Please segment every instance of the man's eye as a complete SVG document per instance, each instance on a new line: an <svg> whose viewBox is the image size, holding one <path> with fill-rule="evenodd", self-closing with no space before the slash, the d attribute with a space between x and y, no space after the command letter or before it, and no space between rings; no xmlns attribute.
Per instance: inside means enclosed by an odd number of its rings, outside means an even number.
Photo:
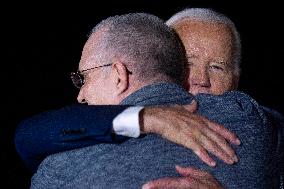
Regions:
<svg viewBox="0 0 284 189"><path fill-rule="evenodd" d="M211 65L210 68L214 70L221 71L225 70L224 69L223 67L216 65Z"/></svg>

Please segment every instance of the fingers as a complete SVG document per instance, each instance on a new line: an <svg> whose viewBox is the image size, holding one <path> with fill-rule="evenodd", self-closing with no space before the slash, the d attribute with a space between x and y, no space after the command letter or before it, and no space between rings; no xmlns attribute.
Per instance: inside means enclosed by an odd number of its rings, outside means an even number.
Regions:
<svg viewBox="0 0 284 189"><path fill-rule="evenodd" d="M194 179L190 177L184 177L174 178L166 177L168 178L163 178L148 182L142 186L142 189L174 189L172 188L179 189L191 189L200 188L200 183L199 183Z"/></svg>
<svg viewBox="0 0 284 189"><path fill-rule="evenodd" d="M215 177L211 174L209 172L198 169L192 167L188 167L184 168L177 165L176 168L177 172L185 178L190 178L196 182L197 183L198 183L196 188L213 189L223 189L222 185L221 185Z"/></svg>
<svg viewBox="0 0 284 189"><path fill-rule="evenodd" d="M210 152L223 161L228 164L232 164L238 161L236 154L226 141L217 134L209 130L206 132L206 129L202 131L206 133L206 135L201 135L199 139L202 144L203 147Z"/></svg>
<svg viewBox="0 0 284 189"><path fill-rule="evenodd" d="M151 113L146 120L148 110L146 108L144 111L144 128L145 132L153 132L160 135L168 140L181 145L192 150L203 162L210 166L215 166L216 162L209 156L209 152L225 162L225 163L232 164L238 161L238 159L232 147L228 144L227 140L238 145L239 141L235 134L231 132L223 126L211 121L206 118L194 113L190 113L190 111L194 112L197 108L197 102L193 101L190 105L186 106L182 106L163 108L164 109L155 108L149 112Z"/></svg>
<svg viewBox="0 0 284 189"><path fill-rule="evenodd" d="M188 105L184 105L183 107L188 111L192 113L196 112L197 110L198 105L196 101L194 100Z"/></svg>
<svg viewBox="0 0 284 189"><path fill-rule="evenodd" d="M224 138L217 133L213 131L209 132L208 132L207 136L213 141L205 141L206 144L203 144L208 146L206 147L213 150L209 152L214 154L225 162L230 164L238 162L238 158L235 152L232 148L227 142ZM209 143L206 143L207 142Z"/></svg>
<svg viewBox="0 0 284 189"><path fill-rule="evenodd" d="M228 164L232 164L238 160L236 155L234 151L229 146L226 142L224 143L221 142L217 143L209 137L207 136L206 135L214 135L206 133L208 134L204 135L203 133L196 137L196 141L188 140L186 141L189 141L183 145L186 147L192 149L192 150L203 162L212 167L216 166L216 161L209 156L208 152L210 152L214 155ZM219 139L214 139L217 140Z"/></svg>
<svg viewBox="0 0 284 189"><path fill-rule="evenodd" d="M213 122L204 117L203 117L205 122L207 123L208 127L219 134L230 142L236 145L240 145L241 142L240 141L236 135L237 134L233 133L223 126L219 124Z"/></svg>
<svg viewBox="0 0 284 189"><path fill-rule="evenodd" d="M200 136L204 134L202 132L195 128L189 128L189 130L187 131L185 131L182 129L178 131L180 132L174 131L165 132L161 135L165 138L173 142L181 145L187 148L192 150L203 162L212 167L216 165L216 163L209 155L206 149L202 146L204 142L200 142L201 139L206 137L202 137Z"/></svg>
<svg viewBox="0 0 284 189"><path fill-rule="evenodd" d="M203 162L212 167L216 166L216 162L211 158L206 150L200 145L196 143L192 149L193 151Z"/></svg>
<svg viewBox="0 0 284 189"><path fill-rule="evenodd" d="M181 138L181 142L185 141L184 142L184 146L193 150L194 153L204 162L208 165L211 166L215 166L216 162L209 156L208 152L210 152L214 155L228 164L233 164L233 163L238 161L238 159L234 151L224 138L214 131L207 127L206 128L206 124L201 118L201 116L196 116L195 118L196 122L192 122L193 125L194 123L194 127L191 127L188 135L182 135L183 141Z"/></svg>

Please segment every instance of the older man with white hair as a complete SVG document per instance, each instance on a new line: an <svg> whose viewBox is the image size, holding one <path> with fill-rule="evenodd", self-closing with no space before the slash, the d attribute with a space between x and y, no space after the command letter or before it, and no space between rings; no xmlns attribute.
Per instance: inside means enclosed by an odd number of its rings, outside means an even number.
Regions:
<svg viewBox="0 0 284 189"><path fill-rule="evenodd" d="M143 135L136 139L130 139L121 144L100 144L88 147L52 155L44 160L33 177L31 188L137 188L147 181L167 176L177 176L174 165L192 166L209 171L226 187L233 188L268 188L274 184L270 177L274 177L275 160L272 155L274 142L273 130L262 109L256 102L247 95L239 92L231 92L220 96L205 94L191 95L181 87L186 79L186 58L183 46L173 31L169 28L159 19L153 15L137 13L111 17L105 20L96 26L84 47L78 70L84 75L85 79L78 96L78 101L89 105L108 104L143 105L142 106L168 104L190 104L194 98L199 104L198 113L223 124L232 131L236 132L243 142L241 147L235 149L243 161L231 166L218 161L218 168L211 168L204 164L187 149L169 142L155 134ZM153 106L149 115L156 110ZM193 169L192 174L197 173ZM192 181L185 184L193 184ZM184 183L180 187L185 187ZM148 119L152 119L151 115Z"/></svg>

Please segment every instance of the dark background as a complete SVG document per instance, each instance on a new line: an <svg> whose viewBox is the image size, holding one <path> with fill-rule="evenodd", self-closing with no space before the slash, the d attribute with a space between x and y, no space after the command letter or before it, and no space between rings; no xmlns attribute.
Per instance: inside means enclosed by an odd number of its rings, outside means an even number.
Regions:
<svg viewBox="0 0 284 189"><path fill-rule="evenodd" d="M242 73L240 84L240 89L252 96L261 104L275 109L284 114L283 74L282 67L284 56L283 18L280 4L272 1L248 5L247 3L238 1L219 2L195 0L164 2L160 0L146 0L112 1L106 0L102 2L95 1L91 3L69 3L64 4L52 3L21 3L13 2L1 7L5 13L1 13L2 27L2 46L6 50L2 50L1 76L2 90L2 111L0 132L2 184L7 183L8 188L28 188L31 174L24 167L15 150L13 140L15 129L20 120L42 111L58 108L75 102L78 91L73 87L69 78L70 71L76 70L80 59L81 51L86 40L88 32L101 20L113 15L134 12L146 12L154 14L165 20L176 12L188 7L210 7L227 15L234 21L241 35L243 48Z"/></svg>

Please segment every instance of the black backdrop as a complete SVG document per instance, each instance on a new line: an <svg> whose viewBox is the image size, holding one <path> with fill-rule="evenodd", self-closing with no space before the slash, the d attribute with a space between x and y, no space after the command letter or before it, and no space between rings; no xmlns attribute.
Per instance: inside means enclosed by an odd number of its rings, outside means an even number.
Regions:
<svg viewBox="0 0 284 189"><path fill-rule="evenodd" d="M283 81L282 67L284 56L283 18L280 4L272 1L249 5L244 2L237 1L219 2L197 0L193 1L177 0L170 2L164 2L160 0L147 0L111 1L107 0L93 3L68 3L64 4L52 3L22 3L12 2L2 7L6 12L1 14L3 36L4 51L2 50L1 76L3 109L1 119L0 135L1 145L1 166L4 177L3 181L8 184L9 188L25 188L29 186L30 173L25 168L16 153L14 148L13 137L16 126L21 119L39 112L64 106L75 102L77 91L73 87L69 78L69 72L76 70L84 43L91 28L102 19L118 14L133 12L146 12L154 14L165 20L175 13L186 7L210 7L227 15L234 21L241 34L243 47L242 74L240 82L240 89L251 95L261 104L276 109L284 114Z"/></svg>

